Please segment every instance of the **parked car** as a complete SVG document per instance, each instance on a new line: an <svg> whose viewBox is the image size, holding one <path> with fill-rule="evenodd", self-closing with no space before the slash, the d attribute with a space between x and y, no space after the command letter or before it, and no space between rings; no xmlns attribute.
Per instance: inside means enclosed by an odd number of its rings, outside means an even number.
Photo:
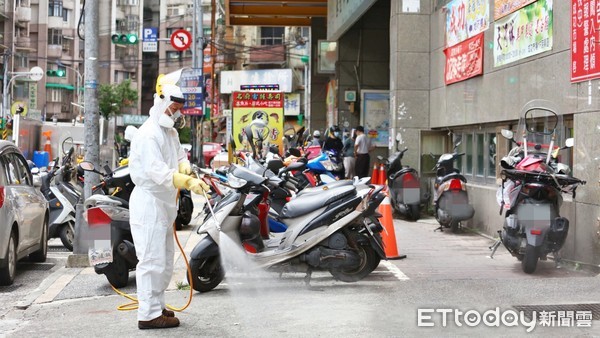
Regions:
<svg viewBox="0 0 600 338"><path fill-rule="evenodd" d="M18 148L13 143L6 141L0 141L0 285L11 285L14 281L16 270L17 261L27 257L34 262L45 262L47 253L48 225L48 203L38 188L34 187L32 174L28 164Z"/></svg>

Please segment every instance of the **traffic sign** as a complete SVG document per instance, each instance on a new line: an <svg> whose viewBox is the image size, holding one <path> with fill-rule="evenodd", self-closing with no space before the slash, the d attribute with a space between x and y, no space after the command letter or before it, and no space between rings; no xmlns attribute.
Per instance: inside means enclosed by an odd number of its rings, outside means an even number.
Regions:
<svg viewBox="0 0 600 338"><path fill-rule="evenodd" d="M187 49L191 46L192 38L191 33L188 31L184 29L178 29L171 35L170 40L171 44L175 49L179 51L183 51Z"/></svg>
<svg viewBox="0 0 600 338"><path fill-rule="evenodd" d="M158 50L158 42L156 41L143 41L142 44L142 51L145 52L157 52Z"/></svg>
<svg viewBox="0 0 600 338"><path fill-rule="evenodd" d="M143 41L146 42L157 42L158 35L158 31L157 27L148 27L143 29Z"/></svg>

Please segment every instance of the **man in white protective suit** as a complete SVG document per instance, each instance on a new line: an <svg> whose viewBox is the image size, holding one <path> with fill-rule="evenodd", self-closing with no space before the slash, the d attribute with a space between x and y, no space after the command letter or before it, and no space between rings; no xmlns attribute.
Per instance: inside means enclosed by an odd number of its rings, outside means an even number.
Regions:
<svg viewBox="0 0 600 338"><path fill-rule="evenodd" d="M179 86L167 84L162 86L162 93L157 93L154 104L150 111L150 117L140 128L131 141L131 149L129 165L132 180L135 186L130 198L130 223L137 256L139 261L136 268L137 297L139 302L138 316L138 329L148 329L177 327L180 321L174 316L174 312L166 309L164 293L172 277L174 256L173 225L177 212L176 199L178 189L188 189L198 195L209 189L208 185L196 178L190 177L191 167L185 152L180 144L177 131L173 127L176 119L181 117L180 111L185 101Z"/></svg>

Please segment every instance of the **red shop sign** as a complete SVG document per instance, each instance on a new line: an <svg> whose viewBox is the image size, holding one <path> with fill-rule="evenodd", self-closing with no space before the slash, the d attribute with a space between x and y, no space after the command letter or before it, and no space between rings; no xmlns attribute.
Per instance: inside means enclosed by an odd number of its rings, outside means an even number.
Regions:
<svg viewBox="0 0 600 338"><path fill-rule="evenodd" d="M479 34L456 45L443 50L446 56L445 75L445 81L446 85L465 80L483 73L483 51L484 33Z"/></svg>
<svg viewBox="0 0 600 338"><path fill-rule="evenodd" d="M572 0L571 50L571 83L600 78L600 49L597 30L600 23L600 1L582 0Z"/></svg>

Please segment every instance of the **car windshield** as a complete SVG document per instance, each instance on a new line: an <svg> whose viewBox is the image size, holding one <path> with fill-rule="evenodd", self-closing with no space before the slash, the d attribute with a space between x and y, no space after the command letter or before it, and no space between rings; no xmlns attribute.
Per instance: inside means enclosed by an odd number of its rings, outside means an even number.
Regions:
<svg viewBox="0 0 600 338"><path fill-rule="evenodd" d="M544 100L533 100L526 104L521 111L521 116L515 138L516 141L522 144L526 144L528 153L548 153L549 147L555 149L562 144L564 135L564 127L562 121L562 115L558 115L558 107L554 103Z"/></svg>

